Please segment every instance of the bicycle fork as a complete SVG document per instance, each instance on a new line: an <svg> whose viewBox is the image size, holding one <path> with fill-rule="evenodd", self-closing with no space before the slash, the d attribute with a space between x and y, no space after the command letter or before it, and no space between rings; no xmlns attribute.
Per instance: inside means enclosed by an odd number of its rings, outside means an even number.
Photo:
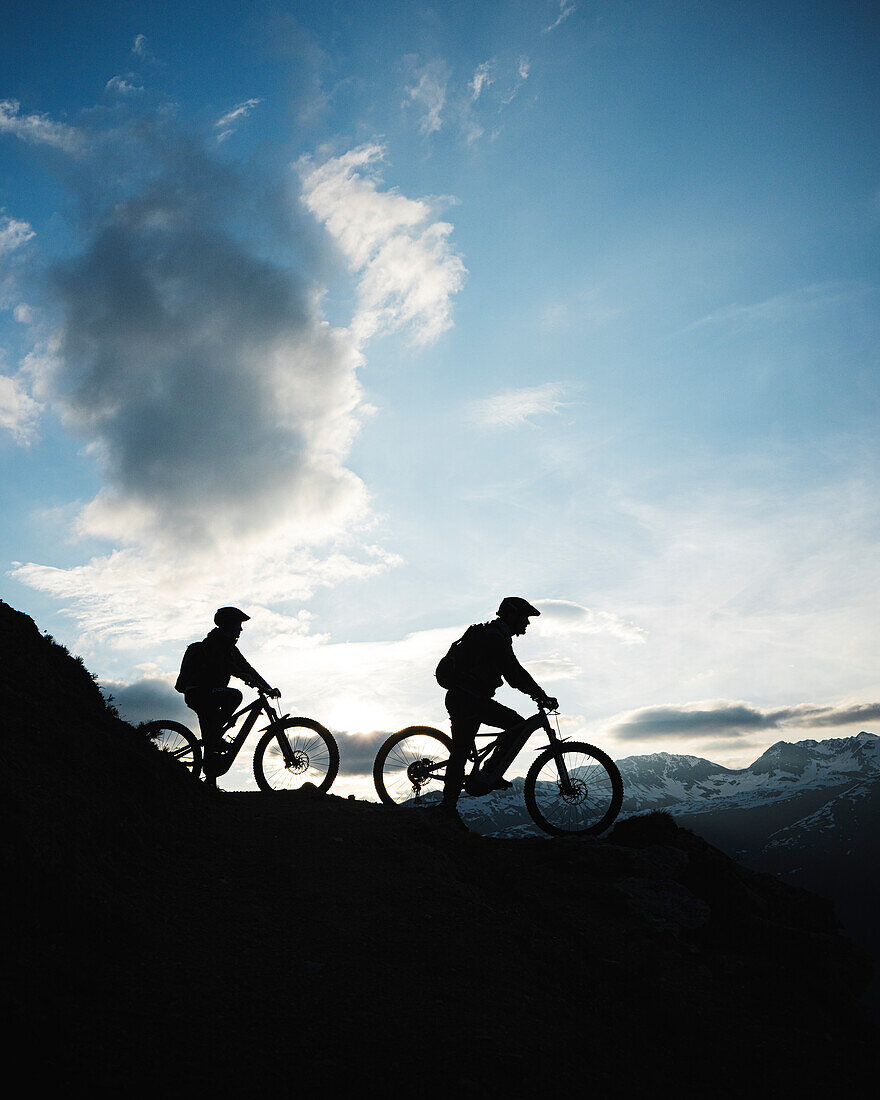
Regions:
<svg viewBox="0 0 880 1100"><path fill-rule="evenodd" d="M560 751L554 754L554 758L558 771L560 792L564 798L573 797L574 789L568 771L564 753ZM545 727L548 733L551 748L561 747L563 742L558 733L547 720Z"/></svg>

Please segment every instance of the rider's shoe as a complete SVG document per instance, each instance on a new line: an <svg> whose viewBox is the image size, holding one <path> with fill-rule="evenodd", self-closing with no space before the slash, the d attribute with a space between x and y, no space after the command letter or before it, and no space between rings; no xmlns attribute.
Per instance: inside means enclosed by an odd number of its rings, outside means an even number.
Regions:
<svg viewBox="0 0 880 1100"><path fill-rule="evenodd" d="M506 790L511 788L513 784L509 781L501 777L493 782L489 782L482 777L478 772L467 779L464 786L465 792L472 797L477 797L485 795L494 791Z"/></svg>

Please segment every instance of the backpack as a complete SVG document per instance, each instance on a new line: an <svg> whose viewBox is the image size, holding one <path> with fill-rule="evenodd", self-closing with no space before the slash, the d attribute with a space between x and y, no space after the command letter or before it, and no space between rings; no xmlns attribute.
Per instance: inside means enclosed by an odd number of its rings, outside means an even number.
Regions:
<svg viewBox="0 0 880 1100"><path fill-rule="evenodd" d="M199 641L188 645L182 658L178 677L174 686L176 691L183 694L188 688L200 685L203 663L203 642Z"/></svg>
<svg viewBox="0 0 880 1100"><path fill-rule="evenodd" d="M435 678L441 687L448 690L457 685L457 681L470 670L463 659L474 648L482 628L481 623L469 627L464 634L451 645L436 667Z"/></svg>

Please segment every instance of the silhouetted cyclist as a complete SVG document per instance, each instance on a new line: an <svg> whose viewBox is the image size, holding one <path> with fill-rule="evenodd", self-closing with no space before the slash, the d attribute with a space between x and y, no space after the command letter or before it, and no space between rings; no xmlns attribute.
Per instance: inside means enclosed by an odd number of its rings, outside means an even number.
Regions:
<svg viewBox="0 0 880 1100"><path fill-rule="evenodd" d="M455 816L457 803L463 785L465 765L479 727L484 724L506 731L525 721L518 713L494 700L494 693L505 681L551 711L557 709L557 701L545 693L513 654L512 637L524 634L529 624L529 618L541 613L521 597L505 597L497 610L497 618L490 622L471 626L453 646L437 667L438 683L448 689L445 702L450 718L453 747L446 769L441 810ZM509 788L512 783L500 777L490 785L477 775L469 777L467 793L482 794L491 790ZM487 773L503 759L510 746L510 740L502 732L496 748L482 767Z"/></svg>
<svg viewBox="0 0 880 1100"><path fill-rule="evenodd" d="M242 692L227 685L233 676L273 697L281 695L244 658L237 647L243 623L251 617L236 607L221 607L214 615L215 628L201 641L190 644L184 654L175 688L183 694L187 706L197 714L202 736L206 785L216 790L216 763L223 750L222 729L242 701Z"/></svg>

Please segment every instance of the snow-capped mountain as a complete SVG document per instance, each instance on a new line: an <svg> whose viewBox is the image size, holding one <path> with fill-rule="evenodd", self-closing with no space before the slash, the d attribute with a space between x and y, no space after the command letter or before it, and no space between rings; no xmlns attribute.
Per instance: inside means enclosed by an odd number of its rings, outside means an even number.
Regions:
<svg viewBox="0 0 880 1100"><path fill-rule="evenodd" d="M746 810L795 800L812 792L815 799L827 790L829 797L858 781L880 778L880 736L864 731L853 737L776 743L745 769L730 769L697 756L660 753L629 757L616 761L625 786L621 817L662 809L688 819L687 826L697 828L690 818L726 811ZM516 778L512 789L479 798L462 798L458 808L470 826L482 833L505 836L536 835L538 831L525 810L522 791L523 779Z"/></svg>
<svg viewBox="0 0 880 1100"><path fill-rule="evenodd" d="M746 808L788 798L806 791L839 787L860 779L880 776L880 737L864 731L853 737L792 743L779 741L745 769L728 769L697 757L664 753L630 757L617 761L624 783L623 813L629 814L664 808L674 814L696 814L716 811L723 808Z"/></svg>

